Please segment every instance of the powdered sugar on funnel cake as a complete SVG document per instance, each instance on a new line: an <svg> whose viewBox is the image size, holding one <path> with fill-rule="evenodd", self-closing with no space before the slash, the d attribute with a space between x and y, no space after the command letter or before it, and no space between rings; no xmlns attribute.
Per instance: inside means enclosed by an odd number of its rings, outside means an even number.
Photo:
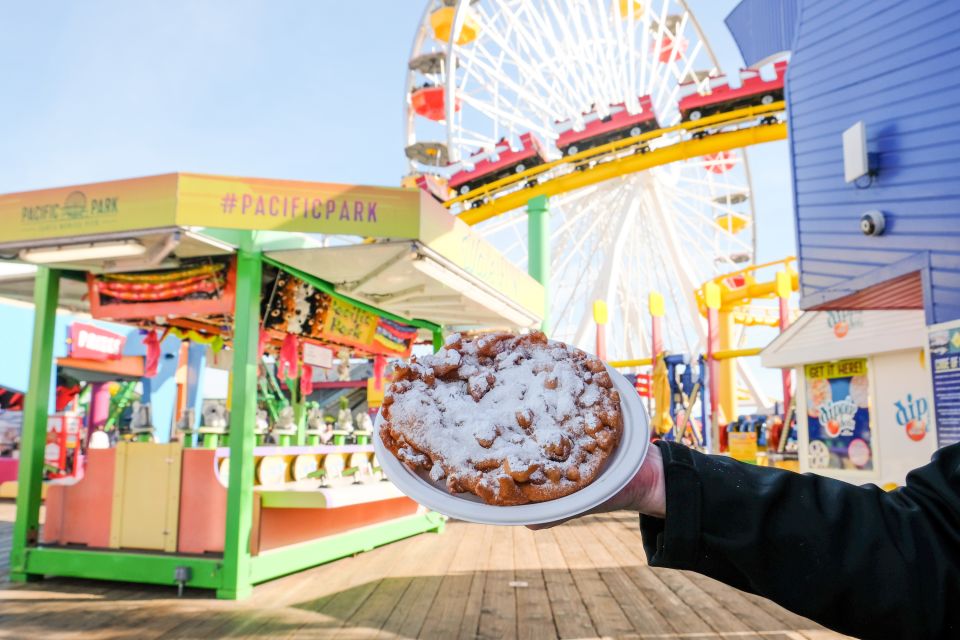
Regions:
<svg viewBox="0 0 960 640"><path fill-rule="evenodd" d="M434 481L443 481L451 493L472 492L489 504L514 505L551 500L574 492L592 483L621 439L623 424L620 399L602 362L571 346L548 340L544 334L536 332L523 336L502 333L482 335L470 340L453 334L441 351L399 366L384 398L380 436L385 447L414 471L426 471Z"/></svg>

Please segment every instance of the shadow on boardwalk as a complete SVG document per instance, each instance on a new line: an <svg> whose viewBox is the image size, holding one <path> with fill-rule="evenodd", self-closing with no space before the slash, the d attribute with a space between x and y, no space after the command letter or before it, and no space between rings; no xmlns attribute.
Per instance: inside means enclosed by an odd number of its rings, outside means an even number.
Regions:
<svg viewBox="0 0 960 640"><path fill-rule="evenodd" d="M271 638L691 638L752 638L808 640L840 637L763 599L743 593L693 573L649 568L644 561L635 515L615 514L591 517L536 534L523 528L489 527L451 521L443 535L425 534L258 586L251 598L241 602L216 601L208 591L190 590L179 600L173 588L54 578L27 584L0 583L0 638L183 638L199 640L226 637ZM0 522L0 545L9 541L9 523Z"/></svg>

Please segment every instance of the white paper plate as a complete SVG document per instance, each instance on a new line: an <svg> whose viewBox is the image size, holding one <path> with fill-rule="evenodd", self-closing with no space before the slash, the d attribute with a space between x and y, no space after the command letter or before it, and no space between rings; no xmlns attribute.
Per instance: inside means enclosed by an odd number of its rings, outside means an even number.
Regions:
<svg viewBox="0 0 960 640"><path fill-rule="evenodd" d="M643 403L632 385L617 371L608 367L609 374L620 395L624 426L622 439L612 456L607 460L599 476L588 486L570 495L550 501L514 506L501 506L489 505L473 494L449 494L442 481L433 483L426 473L419 474L412 471L383 446L379 436L382 417L378 414L375 424L373 440L377 457L387 477L407 496L430 509L453 518L482 524L509 525L541 524L569 518L587 511L613 497L636 475L643 461L649 445L649 422Z"/></svg>

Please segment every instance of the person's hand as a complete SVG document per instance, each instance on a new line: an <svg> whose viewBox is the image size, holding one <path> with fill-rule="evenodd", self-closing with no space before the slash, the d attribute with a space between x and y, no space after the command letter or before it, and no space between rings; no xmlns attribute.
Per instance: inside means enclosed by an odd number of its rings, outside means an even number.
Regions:
<svg viewBox="0 0 960 640"><path fill-rule="evenodd" d="M621 491L604 503L586 512L570 518L554 522L527 526L531 529L536 530L553 527L576 517L592 514L623 510L629 510L656 517L663 518L666 514L666 508L663 463L659 448L651 443L641 467L635 476Z"/></svg>

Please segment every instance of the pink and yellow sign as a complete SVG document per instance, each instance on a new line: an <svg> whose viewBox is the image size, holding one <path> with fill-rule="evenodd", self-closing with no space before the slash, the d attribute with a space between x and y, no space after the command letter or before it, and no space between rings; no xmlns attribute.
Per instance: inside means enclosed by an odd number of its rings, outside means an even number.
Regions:
<svg viewBox="0 0 960 640"><path fill-rule="evenodd" d="M193 174L179 174L177 206L177 220L180 225L259 230L272 230L310 233L355 235L367 237L416 237L419 230L421 192L407 189L319 183L314 182L225 177Z"/></svg>
<svg viewBox="0 0 960 640"><path fill-rule="evenodd" d="M156 176L0 195L0 226L3 230L2 243L11 243L155 228L173 227L176 223L177 174Z"/></svg>
<svg viewBox="0 0 960 640"><path fill-rule="evenodd" d="M417 238L419 233L422 194L419 190L295 181L213 176L193 174L168 174L156 176L0 195L0 223L5 232L0 244L179 226L352 235L367 237Z"/></svg>

